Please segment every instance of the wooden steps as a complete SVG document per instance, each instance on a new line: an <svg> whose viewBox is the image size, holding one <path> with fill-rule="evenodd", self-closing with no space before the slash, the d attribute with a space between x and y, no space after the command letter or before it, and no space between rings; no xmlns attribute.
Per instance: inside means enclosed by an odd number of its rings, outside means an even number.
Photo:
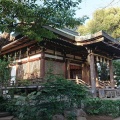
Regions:
<svg viewBox="0 0 120 120"><path fill-rule="evenodd" d="M0 120L13 120L14 116L11 116L10 113L6 112L0 112Z"/></svg>

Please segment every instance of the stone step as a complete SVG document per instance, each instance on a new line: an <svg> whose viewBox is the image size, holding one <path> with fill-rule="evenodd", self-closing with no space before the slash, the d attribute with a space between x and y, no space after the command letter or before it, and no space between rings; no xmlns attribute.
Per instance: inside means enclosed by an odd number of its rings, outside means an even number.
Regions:
<svg viewBox="0 0 120 120"><path fill-rule="evenodd" d="M6 112L0 112L0 118L3 117L11 116L10 115L10 113Z"/></svg>
<svg viewBox="0 0 120 120"><path fill-rule="evenodd" d="M1 117L0 120L12 120L14 116L8 116L6 117Z"/></svg>
<svg viewBox="0 0 120 120"><path fill-rule="evenodd" d="M12 120L19 120L17 118L13 118Z"/></svg>

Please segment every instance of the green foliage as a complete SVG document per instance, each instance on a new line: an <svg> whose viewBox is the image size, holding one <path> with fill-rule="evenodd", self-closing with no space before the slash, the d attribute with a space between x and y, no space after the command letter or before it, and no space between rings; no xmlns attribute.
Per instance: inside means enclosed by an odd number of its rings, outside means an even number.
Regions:
<svg viewBox="0 0 120 120"><path fill-rule="evenodd" d="M46 37L50 38L54 35L51 32L43 28L43 26L47 26L50 25L53 27L73 27L76 25L82 24L86 18L86 16L82 18L75 18L75 10L79 8L78 7L81 2L81 0L73 0L75 1L69 0L39 0L41 1L33 0L0 0L0 15L1 13L0 20L0 29L2 32L5 31L10 33L11 32L18 32L29 37L31 39L41 40L41 38Z"/></svg>
<svg viewBox="0 0 120 120"><path fill-rule="evenodd" d="M15 104L16 100L17 99L15 99L11 98L13 99L8 99L6 103L6 111L10 112L12 114L16 115L17 107Z"/></svg>
<svg viewBox="0 0 120 120"><path fill-rule="evenodd" d="M10 69L8 65L9 65L9 61L8 61L4 58L5 59L0 59L0 84L3 85L4 83L5 87L7 83L10 78Z"/></svg>
<svg viewBox="0 0 120 120"><path fill-rule="evenodd" d="M120 85L120 61L119 60L115 60L114 62L113 60L114 69L114 73L116 77L115 76L115 80L117 80L117 84Z"/></svg>
<svg viewBox="0 0 120 120"><path fill-rule="evenodd" d="M23 79L25 80L19 80L19 81L18 85L21 86L27 86L31 84L31 81L27 79Z"/></svg>
<svg viewBox="0 0 120 120"><path fill-rule="evenodd" d="M91 34L92 32L92 34L99 31L103 30L109 34L113 37L115 38L119 38L120 36L120 16L119 18L120 14L120 8L118 7L114 8L109 8L96 10L93 15L93 18L87 22L87 24L83 26L79 26L78 31L81 32L79 33L83 35L87 34Z"/></svg>
<svg viewBox="0 0 120 120"><path fill-rule="evenodd" d="M6 111L7 104L7 100L5 99L1 96L0 97L0 112L2 112Z"/></svg>
<svg viewBox="0 0 120 120"><path fill-rule="evenodd" d="M100 69L98 69L98 74L100 78L100 80L106 81L110 79L109 76L109 69L107 68L107 64L103 63L100 63Z"/></svg>
<svg viewBox="0 0 120 120"><path fill-rule="evenodd" d="M58 114L63 114L63 111L66 110L73 109L75 106L78 107L81 105L81 100L85 99L87 93L85 89L82 85L75 84L75 83L71 81L65 80L64 79L59 77L60 78L56 78L56 80L48 82L44 84L40 91L36 92L34 92L30 94L26 97L20 97L15 104L16 104L17 108L16 114L20 120L28 120L26 119L35 120L51 120L53 115Z"/></svg>
<svg viewBox="0 0 120 120"><path fill-rule="evenodd" d="M109 116L116 117L120 116L120 100L104 100L96 98L92 99L89 99L85 101L85 110L87 114L96 115L105 115Z"/></svg>

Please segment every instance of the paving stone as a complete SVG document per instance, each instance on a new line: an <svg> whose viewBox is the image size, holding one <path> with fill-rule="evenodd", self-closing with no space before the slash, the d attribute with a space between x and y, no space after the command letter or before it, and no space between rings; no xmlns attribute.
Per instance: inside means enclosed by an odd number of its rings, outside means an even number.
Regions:
<svg viewBox="0 0 120 120"><path fill-rule="evenodd" d="M19 119L14 117L12 120L17 120Z"/></svg>
<svg viewBox="0 0 120 120"><path fill-rule="evenodd" d="M8 116L6 117L1 117L0 120L12 120L14 116Z"/></svg>
<svg viewBox="0 0 120 120"><path fill-rule="evenodd" d="M87 120L86 117L77 117L77 120Z"/></svg>
<svg viewBox="0 0 120 120"><path fill-rule="evenodd" d="M0 112L0 118L3 117L10 116L10 113L6 112Z"/></svg>
<svg viewBox="0 0 120 120"><path fill-rule="evenodd" d="M114 120L120 120L120 116L119 118L115 118Z"/></svg>

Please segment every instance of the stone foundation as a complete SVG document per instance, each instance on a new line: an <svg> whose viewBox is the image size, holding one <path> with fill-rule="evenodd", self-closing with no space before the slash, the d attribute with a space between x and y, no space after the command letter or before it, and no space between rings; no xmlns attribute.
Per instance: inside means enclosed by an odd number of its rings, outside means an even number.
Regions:
<svg viewBox="0 0 120 120"><path fill-rule="evenodd" d="M60 115L58 114L54 115L52 120L67 120L71 117L77 118L75 119L78 120L87 120L86 117L87 116L85 112L81 109L72 109L74 110L70 110L64 111L64 115Z"/></svg>

